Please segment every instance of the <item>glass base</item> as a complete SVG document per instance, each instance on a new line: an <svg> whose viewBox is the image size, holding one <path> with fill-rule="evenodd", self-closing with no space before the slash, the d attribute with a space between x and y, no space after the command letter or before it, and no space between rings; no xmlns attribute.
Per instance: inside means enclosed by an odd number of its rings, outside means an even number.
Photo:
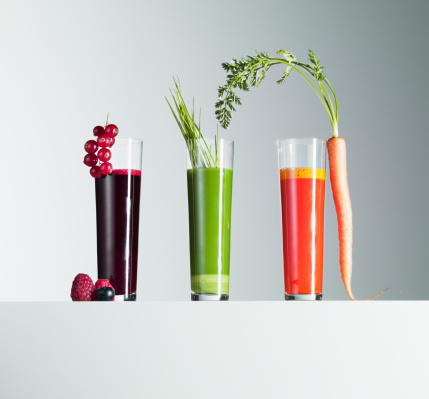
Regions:
<svg viewBox="0 0 429 399"><path fill-rule="evenodd" d="M291 300L313 301L314 300L322 300L322 295L321 293L319 294L299 294L293 295L285 294L285 299L286 301Z"/></svg>
<svg viewBox="0 0 429 399"><path fill-rule="evenodd" d="M136 293L132 293L132 294L119 295L115 295L115 301L136 301Z"/></svg>
<svg viewBox="0 0 429 399"><path fill-rule="evenodd" d="M223 294L198 294L192 293L191 296L191 300L194 301L228 301L229 299L229 295Z"/></svg>

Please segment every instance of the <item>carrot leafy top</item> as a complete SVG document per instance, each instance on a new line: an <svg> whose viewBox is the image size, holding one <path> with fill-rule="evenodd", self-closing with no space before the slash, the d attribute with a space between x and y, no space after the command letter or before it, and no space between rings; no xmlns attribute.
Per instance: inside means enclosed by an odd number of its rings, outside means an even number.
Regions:
<svg viewBox="0 0 429 399"><path fill-rule="evenodd" d="M293 54L285 50L280 50L276 52L285 58L271 58L265 53L257 51L255 56L248 56L240 60L234 59L231 62L222 64L223 69L228 73L226 85L218 87L218 100L216 104L216 117L222 127L226 130L230 124L232 116L232 112L236 110L234 105L242 105L241 99L234 93L233 89L240 89L245 91L249 91L249 85L257 87L261 83L269 69L275 65L282 64L286 64L287 66L282 76L277 82L279 84L283 83L293 70L296 70L312 87L322 102L329 115L334 137L338 137L338 107L336 95L331 85L324 74L324 67L320 65L320 61L313 51L309 50L309 64L299 63ZM329 92L333 95L333 102Z"/></svg>

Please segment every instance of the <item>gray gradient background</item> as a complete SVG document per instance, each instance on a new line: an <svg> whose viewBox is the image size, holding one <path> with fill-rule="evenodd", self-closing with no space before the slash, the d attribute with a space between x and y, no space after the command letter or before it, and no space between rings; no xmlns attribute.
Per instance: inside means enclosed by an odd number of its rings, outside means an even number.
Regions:
<svg viewBox="0 0 429 399"><path fill-rule="evenodd" d="M123 135L144 139L143 179L138 290L138 300L189 300L190 295L185 157L183 140L163 97L172 83L172 75L180 76L187 101L195 96L197 105L202 107L203 132L210 137L215 131L214 105L217 86L226 81L220 63L261 50L273 54L282 47L292 52L300 59L306 59L308 47L316 51L338 96L340 108L340 134L347 140L349 181L354 215L354 252L353 291L357 297L365 298L392 284L401 287L405 293L387 292L382 299L429 299L428 236L428 130L429 1L276 1L256 2L223 0L214 2L190 1L73 1L1 1L0 24L1 75L0 88L2 195L0 211L0 300L68 300L72 278L81 271L96 277L96 244L94 184L82 162L84 142L90 138L93 126L103 123L108 110ZM329 119L318 99L303 79L293 73L284 86L274 84L283 71L274 68L260 87L243 96L244 106L237 111L230 129L221 136L236 141L233 204L231 270L231 300L283 300L283 276L278 178L274 139L311 136L327 139L330 135ZM326 186L324 299L333 300L347 299L339 273L336 218L330 188Z"/></svg>

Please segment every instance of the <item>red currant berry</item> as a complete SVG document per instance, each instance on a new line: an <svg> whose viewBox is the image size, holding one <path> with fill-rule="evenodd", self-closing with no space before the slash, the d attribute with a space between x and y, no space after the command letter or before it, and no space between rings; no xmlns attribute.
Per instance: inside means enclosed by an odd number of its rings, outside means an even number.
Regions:
<svg viewBox="0 0 429 399"><path fill-rule="evenodd" d="M101 162L105 162L110 160L111 158L111 152L109 149L105 148L101 148L98 152L97 155Z"/></svg>
<svg viewBox="0 0 429 399"><path fill-rule="evenodd" d="M91 176L95 178L98 178L102 176L102 172L101 174L99 166L93 166L92 168L91 166L90 172Z"/></svg>
<svg viewBox="0 0 429 399"><path fill-rule="evenodd" d="M84 158L84 164L90 167L97 165L98 161L98 159L96 155L94 154L87 154Z"/></svg>
<svg viewBox="0 0 429 399"><path fill-rule="evenodd" d="M95 153L97 151L98 147L97 143L94 140L90 140L86 142L84 147L86 152L89 153Z"/></svg>
<svg viewBox="0 0 429 399"><path fill-rule="evenodd" d="M118 133L119 131L116 125L112 124L109 124L105 129L105 134L106 134L111 137L115 137Z"/></svg>
<svg viewBox="0 0 429 399"><path fill-rule="evenodd" d="M97 140L97 144L101 147L108 147L110 145L111 139L110 137L105 134L102 134L104 135L98 136Z"/></svg>
<svg viewBox="0 0 429 399"><path fill-rule="evenodd" d="M111 142L109 147L112 147L115 143L115 138L113 137L111 137Z"/></svg>
<svg viewBox="0 0 429 399"><path fill-rule="evenodd" d="M105 129L101 126L96 126L95 128L94 126L93 132L94 136L99 136L105 133Z"/></svg>
<svg viewBox="0 0 429 399"><path fill-rule="evenodd" d="M101 173L104 175L108 175L112 173L113 169L111 163L107 162L103 162L100 166L99 168Z"/></svg>

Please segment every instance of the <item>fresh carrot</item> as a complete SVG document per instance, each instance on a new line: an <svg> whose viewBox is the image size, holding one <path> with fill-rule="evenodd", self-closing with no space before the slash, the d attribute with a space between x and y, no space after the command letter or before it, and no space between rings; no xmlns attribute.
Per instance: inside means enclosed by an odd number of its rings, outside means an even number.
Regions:
<svg viewBox="0 0 429 399"><path fill-rule="evenodd" d="M352 263L352 243L353 239L352 232L352 211L350 198L347 179L346 152L346 144L344 139L340 137L332 137L327 142L330 170L330 178L332 190L337 216L339 244L340 258L340 267L342 279L347 293L351 300L356 300L351 289ZM401 291L396 287L390 287L365 300L372 300L391 288L395 288Z"/></svg>

